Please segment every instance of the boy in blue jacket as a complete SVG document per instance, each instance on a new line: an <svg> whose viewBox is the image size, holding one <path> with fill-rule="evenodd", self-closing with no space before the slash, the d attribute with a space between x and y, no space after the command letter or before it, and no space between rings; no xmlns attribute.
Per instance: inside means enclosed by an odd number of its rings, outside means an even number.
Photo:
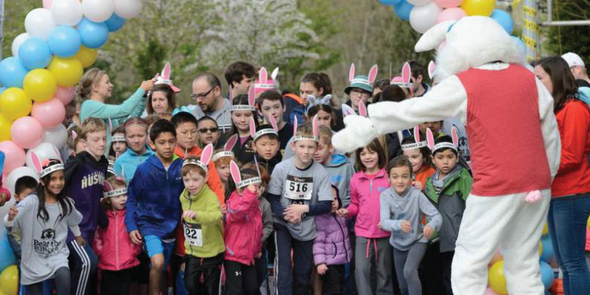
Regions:
<svg viewBox="0 0 590 295"><path fill-rule="evenodd" d="M139 165L129 186L127 205L127 213L125 221L129 235L133 243L140 244L144 242L151 264L149 283L149 295L160 293L162 272L166 267L174 248L175 231L181 215L181 206L179 197L184 188L181 172L182 160L173 153L176 145L176 133L174 125L166 120L162 119L154 123L150 131L151 147L156 153L148 158L145 162Z"/></svg>

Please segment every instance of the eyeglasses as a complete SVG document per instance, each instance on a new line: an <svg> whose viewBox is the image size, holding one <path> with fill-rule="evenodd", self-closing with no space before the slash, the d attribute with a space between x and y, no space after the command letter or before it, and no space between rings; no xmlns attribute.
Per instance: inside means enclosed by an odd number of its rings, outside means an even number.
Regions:
<svg viewBox="0 0 590 295"><path fill-rule="evenodd" d="M198 95L194 94L191 95L191 99L195 100L199 99L203 99L207 97L211 92L211 91L215 89L216 88L215 86L210 89L210 90L203 94Z"/></svg>
<svg viewBox="0 0 590 295"><path fill-rule="evenodd" d="M367 97L370 96L370 93L367 92L359 89L352 89L350 92L351 96L352 95L367 96Z"/></svg>
<svg viewBox="0 0 590 295"><path fill-rule="evenodd" d="M220 130L216 127L211 127L213 128L202 128L198 129L200 133L207 133L209 132L214 133L219 131Z"/></svg>

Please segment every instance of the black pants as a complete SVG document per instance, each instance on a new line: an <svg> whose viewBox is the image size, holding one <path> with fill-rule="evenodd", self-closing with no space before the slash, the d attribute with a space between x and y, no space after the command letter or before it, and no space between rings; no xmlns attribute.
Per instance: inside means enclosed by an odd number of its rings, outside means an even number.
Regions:
<svg viewBox="0 0 590 295"><path fill-rule="evenodd" d="M444 294L447 295L453 295L453 293L451 283L451 274L452 262L454 255L455 251L450 251L452 252L448 252L440 253L441 257L442 282L443 286Z"/></svg>
<svg viewBox="0 0 590 295"><path fill-rule="evenodd" d="M189 294L191 295L204 294L215 295L219 294L219 286L221 271L221 267L223 260L224 253L220 253L219 255L208 258L202 258L185 254L185 285ZM201 276L203 276L203 282L201 282Z"/></svg>
<svg viewBox="0 0 590 295"><path fill-rule="evenodd" d="M129 288L132 281L134 268L117 271L102 270L101 290L101 294L125 295L129 295Z"/></svg>
<svg viewBox="0 0 590 295"><path fill-rule="evenodd" d="M341 295L345 293L345 271L346 273L345 265L328 265L328 269L326 273L320 276L320 278L322 281L323 288L322 293L325 295L329 295L336 294Z"/></svg>
<svg viewBox="0 0 590 295"><path fill-rule="evenodd" d="M442 281L441 260L439 242L435 242L430 244L429 244L426 252L422 260L419 271L419 274L422 285L423 294L441 295L445 294Z"/></svg>
<svg viewBox="0 0 590 295"><path fill-rule="evenodd" d="M97 290L96 273L97 269L98 259L91 247L88 241L84 247L81 246L74 240L67 244L70 252L69 259L69 263L71 274L71 284L70 293L73 295L96 294Z"/></svg>
<svg viewBox="0 0 590 295"><path fill-rule="evenodd" d="M57 295L70 295L70 270L66 267L61 267L54 273ZM28 294L33 295L44 295L43 288L44 282L40 282L34 284L25 286Z"/></svg>
<svg viewBox="0 0 590 295"><path fill-rule="evenodd" d="M289 231L285 226L275 223L275 240L277 252L276 254L275 275L277 282L276 287L279 294L284 295L294 294L299 295L308 294L311 286L311 269L313 261L313 240L309 241L299 241L292 237ZM291 266L291 249L293 252L293 266Z"/></svg>
<svg viewBox="0 0 590 295"><path fill-rule="evenodd" d="M261 287L264 282L268 276L268 254L265 248L263 246L262 250L262 254L260 258L255 259L255 264L257 275L257 279L258 287Z"/></svg>
<svg viewBox="0 0 590 295"><path fill-rule="evenodd" d="M257 279L257 273L255 265L246 265L238 262L226 260L224 263L226 277L225 286L225 295L257 295L259 292L259 287Z"/></svg>

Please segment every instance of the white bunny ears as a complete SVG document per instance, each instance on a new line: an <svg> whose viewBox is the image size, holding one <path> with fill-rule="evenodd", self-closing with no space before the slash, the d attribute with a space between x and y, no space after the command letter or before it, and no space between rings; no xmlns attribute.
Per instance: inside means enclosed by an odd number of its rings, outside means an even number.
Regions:
<svg viewBox="0 0 590 295"><path fill-rule="evenodd" d="M255 87L250 86L248 94L248 104L246 105L241 104L235 105L230 106L230 111L256 111L255 102L256 101L255 94L256 90Z"/></svg>
<svg viewBox="0 0 590 295"><path fill-rule="evenodd" d="M270 124L271 124L272 128L266 128L256 131L256 127L255 120L252 116L250 119L250 134L253 139L254 142L262 136L265 135L271 134L277 136L278 136L278 133L279 129L275 118L271 115L269 115L268 118Z"/></svg>
<svg viewBox="0 0 590 295"><path fill-rule="evenodd" d="M415 141L414 143L402 144L401 147L403 151L407 150L420 149L420 148L428 146L428 142L426 141L421 141L420 134L419 126L415 126L414 129L414 137ZM398 132L398 135L400 139L400 141L403 140L403 134L401 137Z"/></svg>
<svg viewBox="0 0 590 295"><path fill-rule="evenodd" d="M64 166L61 162L57 164L56 164L43 168L43 166L48 164L50 160L45 160L46 163L41 163L41 161L35 152L31 151L31 157L35 171L39 174L39 178L42 178L56 171L63 170L64 170Z"/></svg>
<svg viewBox="0 0 590 295"><path fill-rule="evenodd" d="M242 188L247 186L253 184L261 183L262 181L261 177L259 176L251 178L244 180L242 180L241 174L238 166L235 161L232 160L230 163L230 173L233 180L236 185L237 188Z"/></svg>
<svg viewBox="0 0 590 295"><path fill-rule="evenodd" d="M223 149L224 150L217 153L212 157L212 161L214 161L214 162L223 157L228 157L235 158L235 154L232 151L236 144L238 140L238 134L233 134L228 140L225 144Z"/></svg>
<svg viewBox="0 0 590 295"><path fill-rule="evenodd" d="M317 115L313 117L312 122L312 136L306 135L297 135L298 121L296 115L294 118L294 132L293 130L294 137L293 142L296 142L300 140L311 140L317 142L319 142L319 130L318 119Z"/></svg>
<svg viewBox="0 0 590 295"><path fill-rule="evenodd" d="M428 127L427 130L427 139L428 145L431 150L432 155L433 154L438 150L444 148L448 148L452 149L457 152L458 152L458 132L456 127L453 127L451 131L452 135L452 143L448 142L440 142L435 144L435 140L432 132Z"/></svg>
<svg viewBox="0 0 590 295"><path fill-rule="evenodd" d="M317 105L327 105L329 106L331 102L332 96L333 95L329 94L320 99L318 99L314 96L312 95L308 95L307 98L309 102L307 107L306 112L307 112L313 107Z"/></svg>
<svg viewBox="0 0 590 295"><path fill-rule="evenodd" d="M356 113L352 107L346 104L342 104L341 108L344 117L351 115L356 115ZM359 114L357 114L364 117L368 117L368 113L367 108L365 103L361 100L359 103L358 110Z"/></svg>
<svg viewBox="0 0 590 295"><path fill-rule="evenodd" d="M255 82L254 87L256 90L256 92L262 92L267 90L271 90L275 89L275 82L279 72L279 67L275 68L271 74L271 79L269 79L268 73L265 67L262 67L259 71L259 76L257 80Z"/></svg>
<svg viewBox="0 0 590 295"><path fill-rule="evenodd" d="M156 76L156 80L155 85L161 84L165 84L169 86L173 91L177 93L181 91L178 87L174 86L172 80L170 79L171 71L171 66L169 62L167 62L164 67L161 73Z"/></svg>
<svg viewBox="0 0 590 295"><path fill-rule="evenodd" d="M436 66L434 62L434 61L431 60L428 65L428 71L429 79L432 81L434 79L435 75L435 70Z"/></svg>
<svg viewBox="0 0 590 295"><path fill-rule="evenodd" d="M190 158L185 159L183 163L183 167L187 165L196 165L203 169L207 174L208 172L208 165L210 162L212 158L213 152L213 146L212 144L208 144L203 150L200 159Z"/></svg>

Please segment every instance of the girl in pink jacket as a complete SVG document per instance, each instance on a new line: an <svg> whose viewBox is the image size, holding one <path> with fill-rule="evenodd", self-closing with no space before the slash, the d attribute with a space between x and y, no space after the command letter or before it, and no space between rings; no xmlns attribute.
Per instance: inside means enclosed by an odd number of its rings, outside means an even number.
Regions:
<svg viewBox="0 0 590 295"><path fill-rule="evenodd" d="M350 184L351 203L347 208L338 210L338 215L350 218L357 216L354 228L356 239L354 247L355 259L355 279L359 294L372 294L371 281L371 263L373 256L376 270L377 283L376 288L377 294L393 294L393 287L391 267L392 263L392 248L388 241L391 233L380 229L378 225L380 221L380 194L390 187L385 168L387 164L387 159L384 149L377 138L367 146L356 151L356 159L355 163L358 172L353 175Z"/></svg>
<svg viewBox="0 0 590 295"><path fill-rule="evenodd" d="M225 289L227 294L258 294L259 288L257 281L257 271L254 262L255 258L261 257L262 241L262 214L260 210L258 200L260 189L261 180L255 165L246 165L240 170L235 162L230 161L230 171L233 181L230 186L234 185L235 189L226 202L227 211L225 217L225 244L226 248L224 265L226 277Z"/></svg>
<svg viewBox="0 0 590 295"><path fill-rule="evenodd" d="M141 253L141 246L131 242L125 224L127 192L125 181L121 178L110 177L104 184L105 191L101 202L108 218L109 223L107 228L98 227L93 243L93 247L98 258L98 268L102 270L101 294L129 294L129 286L132 280L134 267L139 265L139 261L136 256Z"/></svg>

